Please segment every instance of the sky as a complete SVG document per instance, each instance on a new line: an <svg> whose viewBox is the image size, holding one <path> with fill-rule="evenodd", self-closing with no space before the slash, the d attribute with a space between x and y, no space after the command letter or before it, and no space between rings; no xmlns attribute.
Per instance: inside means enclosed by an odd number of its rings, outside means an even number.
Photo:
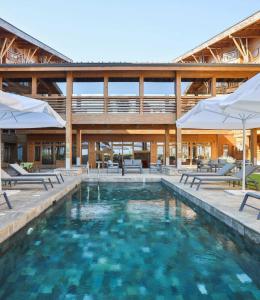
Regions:
<svg viewBox="0 0 260 300"><path fill-rule="evenodd" d="M229 27L252 14L260 9L260 0L159 0L47 0L42 1L28 0L14 0L10 1L0 0L0 17L62 53L77 62L168 62Z"/></svg>

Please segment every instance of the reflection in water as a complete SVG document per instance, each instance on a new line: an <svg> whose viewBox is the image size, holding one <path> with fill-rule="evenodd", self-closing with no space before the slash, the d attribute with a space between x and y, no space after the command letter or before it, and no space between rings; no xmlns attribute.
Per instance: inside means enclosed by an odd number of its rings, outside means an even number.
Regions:
<svg viewBox="0 0 260 300"><path fill-rule="evenodd" d="M208 219L205 214L197 212L177 198L168 190L161 185L156 183L124 184L101 184L83 184L77 191L55 206L33 224L31 234L19 233L19 240L15 240L13 244L0 258L0 299L118 299L221 299L241 299L256 300L260 299L260 272L259 251L251 245L247 248L243 240L232 237L224 226L216 225L214 219Z"/></svg>

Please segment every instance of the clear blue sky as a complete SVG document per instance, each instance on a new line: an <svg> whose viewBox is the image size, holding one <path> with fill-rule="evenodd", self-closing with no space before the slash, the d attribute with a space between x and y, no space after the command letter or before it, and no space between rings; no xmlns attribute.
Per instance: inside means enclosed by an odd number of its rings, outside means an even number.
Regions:
<svg viewBox="0 0 260 300"><path fill-rule="evenodd" d="M76 61L96 61L163 62L169 61L230 26L260 9L260 0L135 0L46 0L42 1L30 0L19 0L5 1L1 0L0 5L1 17Z"/></svg>

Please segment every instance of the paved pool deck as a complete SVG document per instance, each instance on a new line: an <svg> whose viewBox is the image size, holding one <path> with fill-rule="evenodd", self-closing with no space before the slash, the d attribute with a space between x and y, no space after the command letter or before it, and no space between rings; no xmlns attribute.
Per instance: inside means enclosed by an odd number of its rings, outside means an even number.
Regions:
<svg viewBox="0 0 260 300"><path fill-rule="evenodd" d="M47 191L43 190L41 186L33 185L18 185L13 188L15 190L19 189L18 193L9 196L10 200L13 206L12 210L8 209L2 198L0 200L0 243L7 239L31 221L38 216L55 202L61 199L83 181L94 182L162 182L179 194L184 197L236 231L258 244L260 244L260 220L257 220L258 211L247 206L242 213L238 211L240 205L243 197L227 194L224 189L230 189L228 185L219 184L215 185L209 184L202 185L199 191L190 188L188 184L186 186L179 182L180 176L168 176L160 174L151 174L147 173L141 174L127 174L123 176L120 174L108 174L104 172L99 173L94 171L89 174L85 174L78 176L65 176L65 184L55 184L54 188ZM250 204L260 208L260 200L250 199Z"/></svg>

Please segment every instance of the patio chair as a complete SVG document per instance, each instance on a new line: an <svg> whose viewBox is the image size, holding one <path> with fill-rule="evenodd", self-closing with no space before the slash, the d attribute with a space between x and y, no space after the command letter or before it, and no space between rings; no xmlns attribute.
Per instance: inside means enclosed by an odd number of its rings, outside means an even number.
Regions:
<svg viewBox="0 0 260 300"><path fill-rule="evenodd" d="M152 173L153 171L158 172L162 172L162 164L161 160L157 160L157 162L155 163L150 163L150 165L149 172Z"/></svg>
<svg viewBox="0 0 260 300"><path fill-rule="evenodd" d="M188 180L190 177L201 176L224 176L228 174L235 166L235 164L228 163L216 172L204 172L206 173L198 172L187 172L183 173L181 177L180 182L185 178L184 184L186 184Z"/></svg>
<svg viewBox="0 0 260 300"><path fill-rule="evenodd" d="M61 183L59 177L59 175L61 179L64 183L64 181L63 177L61 173L53 172L55 173L49 172L42 172L35 173L37 172L30 173L26 171L26 170L16 163L14 164L10 164L10 167L17 172L20 176L27 177L54 177L56 178L58 183L60 184Z"/></svg>
<svg viewBox="0 0 260 300"><path fill-rule="evenodd" d="M132 170L136 170L140 172L141 174L142 172L142 161L138 159L128 159L124 160L124 166L123 164L124 170L125 174L126 173L131 170L132 172Z"/></svg>
<svg viewBox="0 0 260 300"><path fill-rule="evenodd" d="M212 171L212 165L211 167L210 162L208 159L204 159L202 160L198 160L197 165L197 172L204 170L211 171Z"/></svg>
<svg viewBox="0 0 260 300"><path fill-rule="evenodd" d="M196 190L199 190L200 186L202 182L226 182L230 183L232 182L234 187L236 182L242 182L243 172L241 169L240 171L236 173L232 176L195 176L190 186L192 187L195 183L197 183L197 187ZM247 165L245 169L245 171L246 177L247 177L253 173L257 168L257 166L253 166ZM254 184L256 188L258 188L257 181L256 181L252 179L247 179L246 182L247 185L249 182Z"/></svg>
<svg viewBox="0 0 260 300"><path fill-rule="evenodd" d="M114 172L119 173L119 165L118 163L114 163L110 160L108 160L107 163L107 173L109 173L109 171L116 171Z"/></svg>
<svg viewBox="0 0 260 300"><path fill-rule="evenodd" d="M42 184L47 192L48 189L47 186L47 183L49 183L53 189L53 185L50 178L37 177L21 176L11 176L6 172L3 170L1 170L2 179L1 177L1 179L3 183L7 183L11 185L12 183L17 184L15 183L33 184Z"/></svg>
<svg viewBox="0 0 260 300"><path fill-rule="evenodd" d="M247 192L245 195L243 200L239 209L239 211L242 211L246 205L247 206L248 206L255 209L259 211L257 218L259 221L260 219L260 209L254 206L247 204L246 204L249 197L254 198L260 200L260 193L251 192Z"/></svg>

